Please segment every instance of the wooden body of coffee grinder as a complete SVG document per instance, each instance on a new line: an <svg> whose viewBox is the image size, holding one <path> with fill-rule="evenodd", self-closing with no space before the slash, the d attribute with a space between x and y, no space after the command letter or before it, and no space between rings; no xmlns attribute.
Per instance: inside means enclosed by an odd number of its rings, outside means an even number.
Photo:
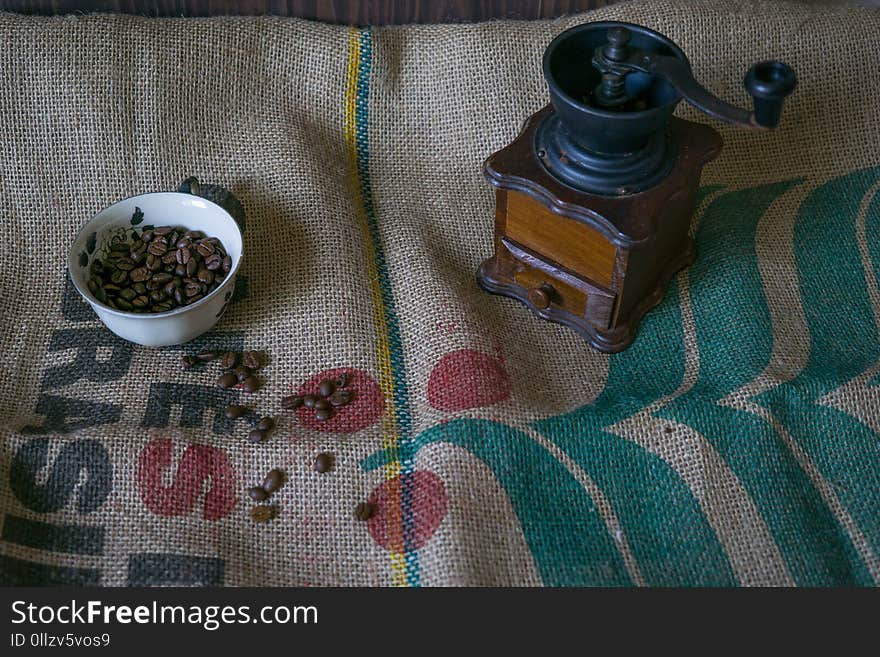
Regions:
<svg viewBox="0 0 880 657"><path fill-rule="evenodd" d="M632 344L642 315L660 302L674 273L695 260L693 241L688 234L702 167L719 154L723 141L713 128L671 116L681 98L717 119L751 128L769 128L778 124L784 99L797 83L792 69L779 61L754 64L744 80L755 106L752 112L729 105L708 92L694 78L685 54L665 36L641 26L615 22L582 24L563 33L550 44L544 55L543 70L552 103L528 119L518 138L484 162L484 175L496 189L495 254L481 265L477 277L484 290L518 299L540 317L575 328L595 349L615 353Z"/></svg>

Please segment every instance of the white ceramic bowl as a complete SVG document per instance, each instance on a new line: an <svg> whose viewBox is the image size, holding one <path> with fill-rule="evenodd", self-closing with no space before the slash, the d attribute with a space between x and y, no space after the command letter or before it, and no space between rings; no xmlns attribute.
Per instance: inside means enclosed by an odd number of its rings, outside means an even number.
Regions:
<svg viewBox="0 0 880 657"><path fill-rule="evenodd" d="M222 315L233 293L236 276L242 261L243 241L239 226L230 214L217 204L193 194L168 192L145 194L125 199L99 212L81 229L69 252L68 266L72 283L94 310L103 323L115 334L129 341L145 346L156 347L180 344L196 338L212 328ZM133 313L118 310L100 302L89 290L90 265L93 260L106 254L113 236L126 233L129 238L133 229L140 231L147 225L159 226L166 225L179 226L189 230L198 230L221 241L232 260L232 268L218 288L194 304L162 313ZM131 224L136 207L143 212L143 220L136 225Z"/></svg>

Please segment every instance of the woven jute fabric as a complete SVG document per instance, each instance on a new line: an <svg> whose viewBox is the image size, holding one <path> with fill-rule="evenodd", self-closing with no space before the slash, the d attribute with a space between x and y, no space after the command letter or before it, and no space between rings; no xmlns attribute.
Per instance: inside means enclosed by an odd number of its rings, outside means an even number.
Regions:
<svg viewBox="0 0 880 657"><path fill-rule="evenodd" d="M662 1L627 3L551 22L352 29L277 18L152 19L118 16L43 18L0 15L0 337L3 355L0 382L0 583L136 585L873 585L880 581L880 239L880 134L875 113L880 104L880 13L802 3ZM775 132L751 132L721 125L724 153L705 169L693 227L699 260L675 278L662 304L647 315L634 346L615 356L600 355L570 330L538 320L519 304L480 291L474 273L492 249L494 196L479 172L483 159L512 140L525 118L548 102L540 58L551 38L572 25L606 18L640 23L666 34L686 51L700 81L724 98L746 104L741 79L751 62L779 57L794 67L801 82ZM189 174L232 191L245 209L245 254L236 298L213 332L182 348L148 349L124 343L106 330L65 279L66 253L80 227L99 209L133 194L174 189ZM204 348L265 350L264 387L254 394L216 389L217 365L184 372L178 357ZM280 398L340 370L353 373L354 403L323 424L280 408ZM246 490L278 466L287 480L273 498L280 515L266 524L252 523ZM219 410L232 398L280 420L266 444L247 443L248 422L226 422ZM318 475L311 462L323 450L336 456L332 471ZM354 506L370 499L377 510L369 522L355 520ZM708 121L682 104L682 118Z"/></svg>

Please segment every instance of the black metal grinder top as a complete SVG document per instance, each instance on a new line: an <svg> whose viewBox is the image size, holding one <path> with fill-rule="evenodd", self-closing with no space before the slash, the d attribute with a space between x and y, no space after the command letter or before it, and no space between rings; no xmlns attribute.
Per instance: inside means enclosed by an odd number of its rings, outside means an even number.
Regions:
<svg viewBox="0 0 880 657"><path fill-rule="evenodd" d="M652 187L668 174L675 160L675 144L668 138L666 128L675 108L682 98L698 109L719 120L753 129L772 128L778 124L784 100L796 88L796 73L783 62L765 61L752 65L743 83L753 100L752 112L724 102L700 85L694 77L687 57L675 43L657 32L641 26L619 22L596 22L569 29L551 42L544 54L543 69L554 111L535 132L535 151L544 168L562 183L588 193L614 196L629 195Z"/></svg>

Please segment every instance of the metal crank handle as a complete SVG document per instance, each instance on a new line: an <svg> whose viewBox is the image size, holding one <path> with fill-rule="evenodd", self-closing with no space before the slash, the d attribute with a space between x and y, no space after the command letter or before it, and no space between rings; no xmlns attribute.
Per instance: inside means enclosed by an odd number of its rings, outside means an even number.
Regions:
<svg viewBox="0 0 880 657"><path fill-rule="evenodd" d="M689 66L678 58L637 51L630 54L626 62L619 63L630 68L666 79L688 103L712 117L724 122L751 128L766 129L775 127L779 123L785 98L793 92L797 83L795 72L787 64L777 61L765 61L754 64L745 76L744 87L753 99L753 112L725 102L707 90L695 79Z"/></svg>

